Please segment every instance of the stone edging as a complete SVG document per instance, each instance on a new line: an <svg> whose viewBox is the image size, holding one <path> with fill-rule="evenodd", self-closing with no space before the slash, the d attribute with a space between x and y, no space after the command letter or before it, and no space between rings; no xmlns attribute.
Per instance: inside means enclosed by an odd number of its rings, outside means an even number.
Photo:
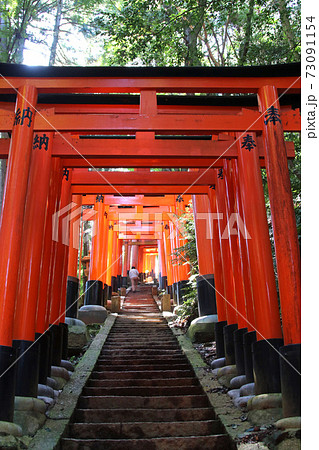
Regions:
<svg viewBox="0 0 319 450"><path fill-rule="evenodd" d="M81 360L76 367L74 372L71 377L70 381L66 384L55 405L47 413L48 418L43 426L36 434L30 444L29 449L40 450L51 450L59 448L59 442L65 431L73 414L82 391L95 365L105 341L117 317L117 314L109 314L106 320Z"/></svg>

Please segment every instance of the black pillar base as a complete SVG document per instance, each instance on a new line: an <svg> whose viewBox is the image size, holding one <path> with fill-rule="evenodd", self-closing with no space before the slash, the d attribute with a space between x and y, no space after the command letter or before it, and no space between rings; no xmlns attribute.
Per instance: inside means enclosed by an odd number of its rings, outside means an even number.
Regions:
<svg viewBox="0 0 319 450"><path fill-rule="evenodd" d="M106 284L104 284L103 293L103 302L102 306L105 306L105 308L107 304L108 290L108 285Z"/></svg>
<svg viewBox="0 0 319 450"><path fill-rule="evenodd" d="M268 393L281 393L281 388L280 379L279 348L283 346L283 340L274 338L272 339L256 341L252 346L253 356L253 365L255 384L255 393L256 395Z"/></svg>
<svg viewBox="0 0 319 450"><path fill-rule="evenodd" d="M167 276L163 276L161 277L162 285L162 290L166 290L167 288Z"/></svg>
<svg viewBox="0 0 319 450"><path fill-rule="evenodd" d="M301 369L301 344L290 344L280 348L280 354L284 357L279 357L280 365L281 385L282 397L283 417L292 417L301 416L301 375L300 377Z"/></svg>
<svg viewBox="0 0 319 450"><path fill-rule="evenodd" d="M110 300L111 300L112 294L112 286L108 286L107 289L107 299Z"/></svg>
<svg viewBox="0 0 319 450"><path fill-rule="evenodd" d="M67 282L66 306L66 317L75 318L77 317L78 298L79 286L79 279L68 275Z"/></svg>
<svg viewBox="0 0 319 450"><path fill-rule="evenodd" d="M225 357L225 350L224 343L223 328L227 325L227 321L219 321L214 324L215 337L216 345L216 358L220 358Z"/></svg>
<svg viewBox="0 0 319 450"><path fill-rule="evenodd" d="M251 383L254 382L253 368L252 349L252 344L257 341L257 338L256 331L250 331L252 332L248 332L243 335L243 340L244 358L245 372L247 383Z"/></svg>
<svg viewBox="0 0 319 450"><path fill-rule="evenodd" d="M172 297L172 285L167 285L166 291L169 295L170 294L171 299Z"/></svg>
<svg viewBox="0 0 319 450"><path fill-rule="evenodd" d="M111 284L112 292L116 292L117 290L117 277L113 276L111 278Z"/></svg>
<svg viewBox="0 0 319 450"><path fill-rule="evenodd" d="M182 280L177 283L177 304L180 305L184 303L185 301L185 295L187 291L187 286L188 280Z"/></svg>
<svg viewBox="0 0 319 450"><path fill-rule="evenodd" d="M117 275L117 289L119 289L122 285L121 275Z"/></svg>
<svg viewBox="0 0 319 450"><path fill-rule="evenodd" d="M51 367L52 363L51 352L51 337L50 330L47 330L44 334L36 333L35 337L39 344L39 384L47 384L47 379L51 374Z"/></svg>
<svg viewBox="0 0 319 450"><path fill-rule="evenodd" d="M122 279L122 287L127 287L128 286L127 283L127 276L123 276Z"/></svg>
<svg viewBox="0 0 319 450"><path fill-rule="evenodd" d="M157 285L159 285L159 289L162 290L162 278L161 273L159 273L158 280L159 280L159 284Z"/></svg>
<svg viewBox="0 0 319 450"><path fill-rule="evenodd" d="M38 392L39 368L39 347L38 342L22 340L13 340L13 347L17 349L16 376L16 385L15 394L16 396L31 397L37 397Z"/></svg>
<svg viewBox="0 0 319 450"><path fill-rule="evenodd" d="M197 285L198 301L198 308L199 316L212 315L217 314L216 299L215 291L214 286L214 274L208 274L206 275L202 275L197 277L196 281Z"/></svg>
<svg viewBox="0 0 319 450"><path fill-rule="evenodd" d="M52 365L55 366L60 366L62 357L63 337L63 328L58 325L52 325L51 327L50 325L51 335L51 343L52 361Z"/></svg>
<svg viewBox="0 0 319 450"><path fill-rule="evenodd" d="M173 283L172 286L172 291L174 303L177 304L177 283Z"/></svg>
<svg viewBox="0 0 319 450"><path fill-rule="evenodd" d="M14 408L14 403L16 380L16 364L14 364L16 357L17 352L15 348L1 345L0 348L0 374L2 375L0 378L0 396L1 400L0 405L0 421L13 422Z"/></svg>
<svg viewBox="0 0 319 450"><path fill-rule="evenodd" d="M84 305L96 305L103 306L103 283L99 280L88 280L86 284L86 290L85 294Z"/></svg>
<svg viewBox="0 0 319 450"><path fill-rule="evenodd" d="M223 328L224 342L226 365L234 365L236 361L235 360L234 336L234 332L238 329L238 325L236 324L231 324L229 325L228 325Z"/></svg>
<svg viewBox="0 0 319 450"><path fill-rule="evenodd" d="M245 373L244 349L243 344L243 335L249 330L246 328L242 328L235 331L234 332L234 339L235 359L237 371L237 375L244 375Z"/></svg>
<svg viewBox="0 0 319 450"><path fill-rule="evenodd" d="M62 359L66 360L68 356L68 325L65 323L60 323L59 325L62 329Z"/></svg>

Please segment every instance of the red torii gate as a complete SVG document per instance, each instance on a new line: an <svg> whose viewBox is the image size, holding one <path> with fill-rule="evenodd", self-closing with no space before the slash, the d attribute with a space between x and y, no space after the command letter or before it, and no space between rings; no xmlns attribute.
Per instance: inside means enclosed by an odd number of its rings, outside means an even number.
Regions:
<svg viewBox="0 0 319 450"><path fill-rule="evenodd" d="M266 165L276 251L283 330L286 345L279 350L296 365L300 348L300 258L286 157L293 157L293 146L284 142L283 131L300 131L300 114L296 104L300 95L300 66L296 64L255 68L36 68L2 64L0 86L0 131L12 133L11 139L0 139L0 156L8 159L7 175L1 222L2 264L0 268L0 369L5 373L0 380L0 394L4 400L0 408L0 419L12 421L14 395L36 396L37 374L36 362L38 350L34 345L35 333L41 336L42 354L46 352L45 332L50 323L55 348L59 346L64 322L67 272L69 251L60 238L67 239L68 228L59 223L57 230L52 229L51 216L67 209L73 195L152 194L192 194L195 207L196 232L199 260L204 253L212 262L200 272L205 282L206 275L215 274L218 319L231 339L235 329L242 334L248 327L247 341L256 328L258 341L253 344L256 393L279 391L279 360L274 350L283 344L259 168ZM209 227L220 237L207 246L200 218L201 213L223 214L224 222L236 210L244 219L252 239L224 238L225 223L213 220ZM157 167L210 169L189 173L88 173L87 168L92 167ZM299 406L291 400L287 378L296 378L296 372L281 359L284 409L286 415L297 414ZM164 221L163 239L166 256L177 246L179 237L168 245L169 225ZM166 96L165 93L252 94L247 96ZM95 245L98 256L91 261L103 261L104 267L115 249L113 241L107 256ZM15 358L15 349L23 356L18 365L18 382L15 390L12 363ZM167 276L172 284L182 280L179 272L167 262ZM105 211L102 202L94 202L101 223ZM105 226L98 233L102 242L106 242ZM54 362L58 365L62 352L56 351ZM52 233L57 232L58 241L52 240ZM289 90L280 103L277 98ZM18 92L16 104L11 95Z"/></svg>

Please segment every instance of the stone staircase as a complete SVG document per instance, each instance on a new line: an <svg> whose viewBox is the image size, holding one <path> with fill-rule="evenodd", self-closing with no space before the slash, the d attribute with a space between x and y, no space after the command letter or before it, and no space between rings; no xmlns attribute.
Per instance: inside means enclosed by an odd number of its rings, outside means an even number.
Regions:
<svg viewBox="0 0 319 450"><path fill-rule="evenodd" d="M177 449L186 450L221 449L225 450L236 448L224 430L220 421L216 419L214 412L191 367L153 299L148 288L142 286L136 294L130 293L124 303L121 313L117 319L105 343L93 372L84 388L68 431L68 436L61 440L61 449L81 449L170 450Z"/></svg>

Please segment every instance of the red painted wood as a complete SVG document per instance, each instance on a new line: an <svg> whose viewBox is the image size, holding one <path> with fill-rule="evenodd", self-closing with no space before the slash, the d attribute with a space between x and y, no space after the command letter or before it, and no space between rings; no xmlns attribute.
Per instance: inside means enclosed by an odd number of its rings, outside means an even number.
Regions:
<svg viewBox="0 0 319 450"><path fill-rule="evenodd" d="M46 136L49 138L47 150L43 147L41 149L37 148L32 151L24 217L23 228L23 238L20 258L16 307L14 321L13 339L20 340L34 341L35 337L36 321L36 315L38 299L39 278L41 265L41 259L44 241L45 224L47 203L49 191L50 174L51 166L51 153L53 142L53 132ZM45 298L41 300L45 303Z"/></svg>
<svg viewBox="0 0 319 450"><path fill-rule="evenodd" d="M34 77L30 78L16 77L6 77L6 79L0 79L0 89L5 93L13 93L13 89L17 89L27 81L30 85L35 86L42 93L54 92L69 93L98 93L102 92L119 93L138 93L142 90L147 89L155 90L158 92L186 92L190 93L209 92L238 93L250 93L257 92L259 88L270 83L276 86L280 93L289 88L289 92L294 93L300 93L301 82L298 77L290 77L285 77L146 77L130 77L129 79L124 77L92 77L74 78L70 77L46 78Z"/></svg>
<svg viewBox="0 0 319 450"><path fill-rule="evenodd" d="M282 124L283 120L281 115L281 122L263 124L263 130L268 187L275 244L280 298L284 340L286 345L300 343L301 339L301 268L300 253L292 195L286 155ZM261 112L266 111L270 106L274 106L280 114L280 107L278 99L278 93L275 86L264 86L259 91L258 96Z"/></svg>
<svg viewBox="0 0 319 450"><path fill-rule="evenodd" d="M0 345L11 346L12 340L13 325L19 263L22 238L24 213L32 146L35 107L37 99L37 90L32 86L27 86L20 83L19 88L16 105L16 112L21 111L21 116L28 107L33 115L31 122L26 119L23 123L17 124L13 126L12 137L7 170L0 226L1 257L0 274L0 316L2 319L0 322Z"/></svg>
<svg viewBox="0 0 319 450"><path fill-rule="evenodd" d="M268 228L261 175L259 167L257 154L254 149L250 151L242 147L243 143L242 138L239 138L238 144L239 154L238 164L239 180L242 192L243 207L247 231L252 238L247 240L251 270L251 275L254 303L257 338L259 339L282 338L277 295ZM252 132L251 137L256 138Z"/></svg>

